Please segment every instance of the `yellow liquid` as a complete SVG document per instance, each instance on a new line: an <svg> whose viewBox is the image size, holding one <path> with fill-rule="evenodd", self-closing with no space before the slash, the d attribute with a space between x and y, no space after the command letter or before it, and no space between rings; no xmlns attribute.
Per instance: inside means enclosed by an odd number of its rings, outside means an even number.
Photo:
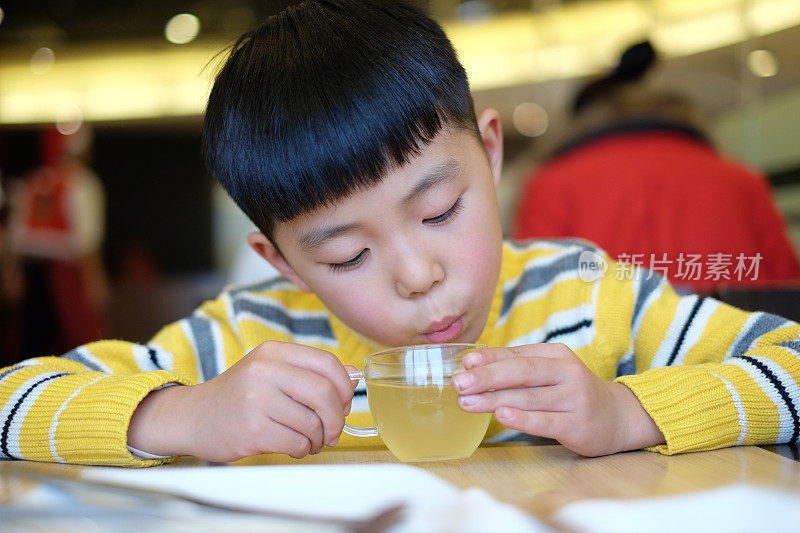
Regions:
<svg viewBox="0 0 800 533"><path fill-rule="evenodd" d="M406 384L397 379L367 380L368 403L381 438L392 453L400 460L406 462L467 458L474 452L484 437L491 417L491 413L467 413L457 405L457 395L450 384L417 386Z"/></svg>

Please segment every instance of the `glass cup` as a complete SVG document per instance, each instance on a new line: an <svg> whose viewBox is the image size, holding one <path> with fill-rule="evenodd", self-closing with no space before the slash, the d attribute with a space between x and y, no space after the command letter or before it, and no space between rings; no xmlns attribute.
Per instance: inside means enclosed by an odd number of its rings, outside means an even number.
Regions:
<svg viewBox="0 0 800 533"><path fill-rule="evenodd" d="M467 413L459 407L456 393L452 386L452 376L463 369L462 358L465 354L483 347L482 345L450 343L399 347L371 354L366 357L363 371L349 372L351 379L365 378L369 408L377 427L361 428L345 424L344 432L357 437L380 436L391 452L403 462L413 462L467 458L475 451L485 435L491 418L491 413Z"/></svg>

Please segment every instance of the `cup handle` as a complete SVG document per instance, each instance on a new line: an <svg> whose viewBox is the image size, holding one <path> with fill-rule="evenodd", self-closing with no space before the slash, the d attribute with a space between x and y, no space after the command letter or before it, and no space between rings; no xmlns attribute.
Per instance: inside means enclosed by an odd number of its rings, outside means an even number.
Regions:
<svg viewBox="0 0 800 533"><path fill-rule="evenodd" d="M354 426L345 423L343 430L344 433L357 437L371 437L378 436L378 431L376 427L366 427L366 428ZM364 377L363 372L359 370L347 372L351 380L359 380Z"/></svg>

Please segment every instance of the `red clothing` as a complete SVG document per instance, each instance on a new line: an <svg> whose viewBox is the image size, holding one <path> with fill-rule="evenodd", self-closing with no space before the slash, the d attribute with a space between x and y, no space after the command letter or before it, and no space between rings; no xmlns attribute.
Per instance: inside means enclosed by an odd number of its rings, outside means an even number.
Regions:
<svg viewBox="0 0 800 533"><path fill-rule="evenodd" d="M614 258L635 262L664 274L672 281L696 289L705 289L721 284L766 284L773 280L800 280L800 265L786 234L783 220L773 204L768 183L763 176L721 156L706 144L693 137L679 132L653 130L616 133L594 139L571 149L550 161L531 177L520 200L513 235L517 238L550 237L580 237L597 243ZM691 254L702 255L703 268L701 277L688 276L685 261ZM757 261L758 277L736 275L737 258L750 258L748 266ZM729 260L726 277L721 274L722 264Z"/></svg>

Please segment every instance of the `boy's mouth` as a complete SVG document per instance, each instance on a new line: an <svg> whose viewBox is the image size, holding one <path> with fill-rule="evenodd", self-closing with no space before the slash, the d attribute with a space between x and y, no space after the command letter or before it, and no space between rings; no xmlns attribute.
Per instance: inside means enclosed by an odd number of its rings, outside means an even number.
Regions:
<svg viewBox="0 0 800 533"><path fill-rule="evenodd" d="M448 317L430 324L424 335L430 342L437 343L442 343L449 342L457 337L461 332L463 328L463 315L455 317Z"/></svg>

